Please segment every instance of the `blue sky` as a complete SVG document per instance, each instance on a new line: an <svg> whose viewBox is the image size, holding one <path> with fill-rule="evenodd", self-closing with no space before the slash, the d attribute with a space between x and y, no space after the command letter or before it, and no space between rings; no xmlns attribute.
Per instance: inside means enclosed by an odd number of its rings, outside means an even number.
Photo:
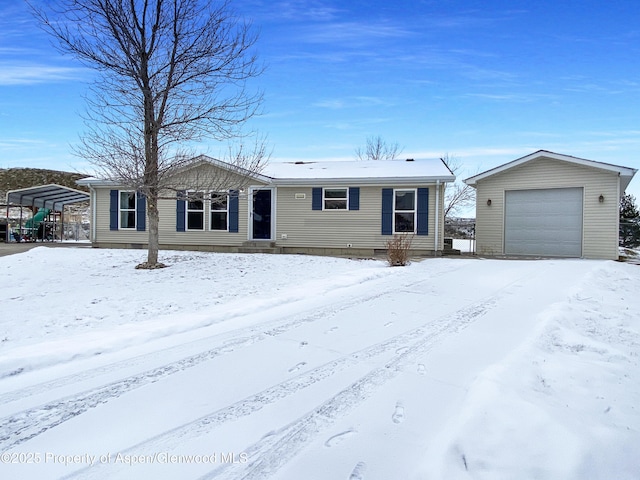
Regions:
<svg viewBox="0 0 640 480"><path fill-rule="evenodd" d="M462 178L541 149L640 169L640 4L636 0L438 1L283 1L235 0L234 7L252 21L261 34L256 49L268 70L253 84L265 93L264 115L249 124L266 134L273 149L273 160L352 160L356 147L364 145L367 136L378 135L405 148L402 157L428 158L451 154L463 164ZM86 171L87 165L70 152L84 128L81 118L89 73L72 59L61 56L37 27L21 0L0 0L0 167L31 167ZM220 146L204 143L200 151L215 155ZM640 179L635 179L628 190L640 199Z"/></svg>

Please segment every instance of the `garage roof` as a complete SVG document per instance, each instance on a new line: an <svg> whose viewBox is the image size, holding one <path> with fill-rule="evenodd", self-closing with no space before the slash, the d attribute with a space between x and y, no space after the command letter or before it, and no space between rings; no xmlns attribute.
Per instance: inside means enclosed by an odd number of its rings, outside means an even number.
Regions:
<svg viewBox="0 0 640 480"><path fill-rule="evenodd" d="M509 169L533 160L543 157L573 163L579 165L596 168L616 173L620 176L621 182L621 190L623 193L629 183L637 171L636 169L589 160L567 155L560 154L544 150L540 150L533 153L497 167L464 180L465 183L471 186L475 186L478 181L502 172Z"/></svg>
<svg viewBox="0 0 640 480"><path fill-rule="evenodd" d="M7 192L7 203L12 204L26 206L34 206L40 208L47 208L59 211L66 205L85 201L89 201L89 194L85 192L56 184L45 185L21 189L13 190Z"/></svg>

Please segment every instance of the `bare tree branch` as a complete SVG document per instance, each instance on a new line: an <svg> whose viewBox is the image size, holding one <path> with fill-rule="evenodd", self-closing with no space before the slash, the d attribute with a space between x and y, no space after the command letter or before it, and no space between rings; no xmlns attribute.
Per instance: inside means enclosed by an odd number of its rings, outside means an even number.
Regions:
<svg viewBox="0 0 640 480"><path fill-rule="evenodd" d="M30 6L42 25L58 42L60 50L73 56L96 72L84 118L87 130L76 153L90 160L104 176L146 195L149 221L149 265L157 265L158 245L158 200L163 191L172 187L173 177L190 163L184 147L204 139L226 141L243 137L241 126L260 111L262 92L250 92L247 83L264 71L252 51L257 39L250 24L243 21L234 13L228 0L214 2L203 0L52 0L42 7ZM229 156L228 160L239 168L233 177L255 173L268 158L264 145L256 144L252 150L243 146L237 154ZM211 179L210 189L219 187L221 179Z"/></svg>
<svg viewBox="0 0 640 480"><path fill-rule="evenodd" d="M380 160L395 160L403 150L397 142L393 143L388 143L379 135L367 137L365 147L358 147L355 151L356 159L361 161Z"/></svg>
<svg viewBox="0 0 640 480"><path fill-rule="evenodd" d="M463 209L468 207L475 202L475 189L459 181L452 184L445 184L445 195L444 218L447 219L459 212ZM457 158L446 153L440 158L452 173L458 177L462 166L460 162Z"/></svg>

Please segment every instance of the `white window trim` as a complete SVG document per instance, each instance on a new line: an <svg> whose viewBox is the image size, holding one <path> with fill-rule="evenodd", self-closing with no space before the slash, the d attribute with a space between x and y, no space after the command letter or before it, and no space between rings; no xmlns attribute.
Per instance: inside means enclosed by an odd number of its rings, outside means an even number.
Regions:
<svg viewBox="0 0 640 480"><path fill-rule="evenodd" d="M209 204L208 213L209 226L208 230L214 232L229 232L229 206L230 194L223 192L209 192L207 203ZM213 222L211 221L211 217L214 212L226 212L226 227L224 230L220 229L212 229ZM226 209L224 210L216 209L215 211L213 208L213 202L210 195L216 195L220 196L222 195L226 195Z"/></svg>
<svg viewBox="0 0 640 480"><path fill-rule="evenodd" d="M417 231L417 188L399 188L393 190L393 218L393 234L415 234ZM411 213L412 211L414 219L413 224L413 231L407 232L400 232L396 231L396 213ZM396 210L396 192L414 192L414 206L413 210Z"/></svg>
<svg viewBox="0 0 640 480"><path fill-rule="evenodd" d="M343 211L349 211L349 188L345 187L323 187L322 192L322 211L336 211L338 212ZM340 198L331 198L327 199L325 195L325 190L344 190L346 193L345 201L346 199L346 207L343 209L334 209L326 208L326 200L343 200Z"/></svg>
<svg viewBox="0 0 640 480"><path fill-rule="evenodd" d="M136 230L138 222L137 213L137 206L138 199L135 191L127 190L118 190L118 226L119 230ZM134 199L135 204L133 209L128 208L124 209L122 208L121 199L121 193L125 193L129 194L133 193ZM122 226L122 212L129 212L134 211L134 227L126 227Z"/></svg>
<svg viewBox="0 0 640 480"><path fill-rule="evenodd" d="M201 232L206 230L206 223L207 219L205 213L206 215L206 198L207 192L194 190L185 192L185 231ZM202 210L189 209L189 198L190 194L197 194L202 193ZM189 213L198 213L201 212L203 219L202 228L189 228Z"/></svg>

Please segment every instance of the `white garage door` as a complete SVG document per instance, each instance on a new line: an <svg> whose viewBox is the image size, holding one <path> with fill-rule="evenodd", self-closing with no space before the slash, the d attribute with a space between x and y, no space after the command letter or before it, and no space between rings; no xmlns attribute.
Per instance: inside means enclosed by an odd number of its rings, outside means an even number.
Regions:
<svg viewBox="0 0 640 480"><path fill-rule="evenodd" d="M506 192L505 217L505 254L532 255L578 257L582 256L583 204L583 188L559 188L554 189L520 190Z"/></svg>

